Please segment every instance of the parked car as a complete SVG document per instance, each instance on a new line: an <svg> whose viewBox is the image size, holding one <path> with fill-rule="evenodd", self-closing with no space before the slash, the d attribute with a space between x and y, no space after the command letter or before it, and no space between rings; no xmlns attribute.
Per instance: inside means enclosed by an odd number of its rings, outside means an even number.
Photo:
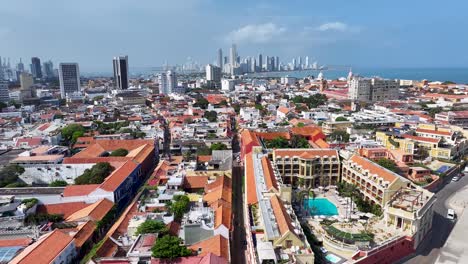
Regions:
<svg viewBox="0 0 468 264"><path fill-rule="evenodd" d="M448 209L447 214L447 219L452 220L454 220L456 216L455 211L452 209Z"/></svg>
<svg viewBox="0 0 468 264"><path fill-rule="evenodd" d="M451 181L454 182L460 181L458 180L461 179L457 176L453 177Z"/></svg>
<svg viewBox="0 0 468 264"><path fill-rule="evenodd" d="M320 249L323 254L327 254L328 252L328 250L326 248L322 247Z"/></svg>

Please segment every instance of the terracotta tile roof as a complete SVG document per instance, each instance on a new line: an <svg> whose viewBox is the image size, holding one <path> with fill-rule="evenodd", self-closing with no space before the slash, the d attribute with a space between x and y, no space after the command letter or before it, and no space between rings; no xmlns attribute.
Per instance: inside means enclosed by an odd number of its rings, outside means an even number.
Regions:
<svg viewBox="0 0 468 264"><path fill-rule="evenodd" d="M75 158L86 158L99 157L104 151L110 152L115 150L121 148L125 149L130 152L135 149L139 148L146 144L151 146L155 143L151 140L138 140L140 139L132 140L93 140L92 144L85 149L73 156Z"/></svg>
<svg viewBox="0 0 468 264"><path fill-rule="evenodd" d="M0 247L5 247L22 246L27 246L32 242L32 238L17 238L15 239L1 239L0 242Z"/></svg>
<svg viewBox="0 0 468 264"><path fill-rule="evenodd" d="M277 111L282 113L285 114L289 113L290 111L290 109L282 106L281 106L279 107L278 107Z"/></svg>
<svg viewBox="0 0 468 264"><path fill-rule="evenodd" d="M290 128L290 131L294 134L304 136L306 137L311 136L315 136L321 134L322 132L321 128L320 128L316 126L306 126L302 127L294 127Z"/></svg>
<svg viewBox="0 0 468 264"><path fill-rule="evenodd" d="M67 216L66 221L79 221L83 219L90 220L95 220L93 221L101 220L112 208L114 204L114 203L110 201L107 199L103 199L101 200L96 202L74 213L68 217Z"/></svg>
<svg viewBox="0 0 468 264"><path fill-rule="evenodd" d="M270 199L270 200L272 207L280 233L283 235L287 232L289 231L294 234L294 228L292 225L292 221L283 204L276 195L273 195Z"/></svg>
<svg viewBox="0 0 468 264"><path fill-rule="evenodd" d="M63 250L73 241L73 238L68 235L63 233L57 229L43 236L36 242L25 249L13 259L8 263L13 264L20 264L43 263L51 263L60 253Z"/></svg>
<svg viewBox="0 0 468 264"><path fill-rule="evenodd" d="M322 139L319 139L314 142L319 148L329 148L330 146L326 141Z"/></svg>
<svg viewBox="0 0 468 264"><path fill-rule="evenodd" d="M271 163L267 158L266 156L265 156L261 158L261 160L263 171L265 182L268 191L270 191L273 187L277 192L279 189L278 183L275 177L273 169L271 165Z"/></svg>
<svg viewBox="0 0 468 264"><path fill-rule="evenodd" d="M207 185L206 184L205 190L207 193L215 191L221 188L233 189L232 188L232 182L230 178L226 176L220 176L213 182Z"/></svg>
<svg viewBox="0 0 468 264"><path fill-rule="evenodd" d="M211 161L212 157L211 155L199 155L198 158L198 162L207 162Z"/></svg>
<svg viewBox="0 0 468 264"><path fill-rule="evenodd" d="M436 135L449 136L453 135L453 132L443 131L436 130L424 129L418 128L417 130L416 128L416 133L421 133L432 134Z"/></svg>
<svg viewBox="0 0 468 264"><path fill-rule="evenodd" d="M191 249L197 252L200 248L202 250L201 251L198 256L204 256L210 253L212 253L216 255L224 258L229 261L229 241L225 238L220 235L217 235L207 239L199 242L189 247Z"/></svg>
<svg viewBox="0 0 468 264"><path fill-rule="evenodd" d="M211 253L209 253L203 257L199 256L193 256L174 259L170 261L170 264L228 264L227 260L219 256L217 256ZM151 260L151 264L169 264L167 260L162 259L158 259L152 258ZM111 263L109 264L113 264L115 263Z"/></svg>
<svg viewBox="0 0 468 264"><path fill-rule="evenodd" d="M100 184L88 184L84 185L70 185L66 186L63 192L63 197L80 196L85 196L89 194L95 190L96 188L100 186Z"/></svg>
<svg viewBox="0 0 468 264"><path fill-rule="evenodd" d="M330 157L334 157L338 158L338 154L337 150L329 149L276 149L273 151L276 158L277 157L279 156L283 158L288 155L291 158L295 156L304 159L313 159L317 157L322 157L326 156Z"/></svg>
<svg viewBox="0 0 468 264"><path fill-rule="evenodd" d="M280 137L282 137L289 140L290 138L291 140L291 136L289 132L259 132L255 134L265 140L271 140Z"/></svg>
<svg viewBox="0 0 468 264"><path fill-rule="evenodd" d="M214 227L217 228L221 225L223 225L230 230L232 229L232 212L230 207L223 206L219 206L214 212L215 214L214 219L215 217L215 223Z"/></svg>
<svg viewBox="0 0 468 264"><path fill-rule="evenodd" d="M131 161L127 161L125 164L120 167L115 169L105 180L100 186L99 188L103 189L104 190L114 192L120 185L131 173L136 170L138 166L135 162Z"/></svg>
<svg viewBox="0 0 468 264"><path fill-rule="evenodd" d="M89 205L83 202L71 202L69 203L50 204L42 205L44 204L38 205L37 210L39 213L58 214L63 215L64 218L66 218L77 211L86 207Z"/></svg>
<svg viewBox="0 0 468 264"><path fill-rule="evenodd" d="M439 143L440 139L430 138L418 136L415 136L407 134L405 134L401 135L405 138L417 141L431 143Z"/></svg>
<svg viewBox="0 0 468 264"><path fill-rule="evenodd" d="M368 170L370 174L372 174L376 175L384 180L389 182L390 183L391 183L400 177L396 174L388 170L369 160L365 158L358 155L353 155L350 160L351 161L360 166L361 166L363 170Z"/></svg>
<svg viewBox="0 0 468 264"><path fill-rule="evenodd" d="M242 143L245 145L247 145L251 143L255 143L255 144L259 145L259 143L256 136L255 132L253 132L249 130L243 130L241 134Z"/></svg>
<svg viewBox="0 0 468 264"><path fill-rule="evenodd" d="M166 225L167 229L168 227L168 232L170 235L177 236L179 235L180 228L181 226L178 222L174 221L173 221Z"/></svg>
<svg viewBox="0 0 468 264"><path fill-rule="evenodd" d="M41 145L42 139L41 137L36 137L32 138L32 137L30 138L19 138L16 143L16 147L20 147L22 144L23 143L27 143L27 145L32 147L33 146L37 146Z"/></svg>
<svg viewBox="0 0 468 264"><path fill-rule="evenodd" d="M94 232L96 228L96 224L92 221L88 221L76 227L77 231L73 236L75 240L75 244L77 248L81 248L84 243L92 238Z"/></svg>
<svg viewBox="0 0 468 264"><path fill-rule="evenodd" d="M252 154L248 154L245 158L245 167L246 183L246 187L247 203L250 205L258 203L258 200L256 191L256 187L254 171L253 162L253 158Z"/></svg>
<svg viewBox="0 0 468 264"><path fill-rule="evenodd" d="M186 176L185 178L184 187L190 189L194 189L205 188L206 184L207 186L208 178L210 177L206 176Z"/></svg>
<svg viewBox="0 0 468 264"><path fill-rule="evenodd" d="M211 192L204 195L203 200L207 202L210 206L214 203L219 202L219 200L223 201L228 205L232 203L232 190L230 189L224 188L220 188L216 190Z"/></svg>

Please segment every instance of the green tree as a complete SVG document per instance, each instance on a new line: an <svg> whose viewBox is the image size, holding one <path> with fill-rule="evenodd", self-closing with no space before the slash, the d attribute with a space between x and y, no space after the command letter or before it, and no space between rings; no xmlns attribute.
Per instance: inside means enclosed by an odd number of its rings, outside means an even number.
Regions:
<svg viewBox="0 0 468 264"><path fill-rule="evenodd" d="M63 187L68 185L68 183L66 181L62 180L58 180L51 182L49 185L49 187Z"/></svg>
<svg viewBox="0 0 468 264"><path fill-rule="evenodd" d="M9 106L3 102L0 102L0 111L7 107Z"/></svg>
<svg viewBox="0 0 468 264"><path fill-rule="evenodd" d="M137 228L136 233L137 235L141 234L154 233L165 233L168 231L166 226L162 221L154 220L147 220L144 222Z"/></svg>
<svg viewBox="0 0 468 264"><path fill-rule="evenodd" d="M198 98L193 106L196 107L200 107L202 109L207 109L207 108L209 104L208 100L204 98Z"/></svg>
<svg viewBox="0 0 468 264"><path fill-rule="evenodd" d="M289 146L289 141L283 137L277 137L271 140L267 140L265 141L267 148L288 148Z"/></svg>
<svg viewBox="0 0 468 264"><path fill-rule="evenodd" d="M327 97L323 94L315 94L308 97L298 96L297 96L292 99L292 102L295 104L301 104L301 103L305 104L310 108L316 108L321 105L324 105L327 101Z"/></svg>
<svg viewBox="0 0 468 264"><path fill-rule="evenodd" d="M155 243L152 248L152 256L156 258L169 259L174 259L174 258L190 256L192 252L185 246L181 245L183 241L178 237L166 235L161 238L157 239Z"/></svg>
<svg viewBox="0 0 468 264"><path fill-rule="evenodd" d="M86 169L83 174L76 178L75 180L75 184L79 185L90 184L101 184L105 179L114 169L108 162L99 162L91 167L91 169Z"/></svg>
<svg viewBox="0 0 468 264"><path fill-rule="evenodd" d="M305 126L306 125L302 122L299 122L297 125L297 127L301 128Z"/></svg>
<svg viewBox="0 0 468 264"><path fill-rule="evenodd" d="M223 100L218 104L221 106L227 106L228 104L229 103L225 100Z"/></svg>
<svg viewBox="0 0 468 264"><path fill-rule="evenodd" d="M7 186L12 187L13 185L12 184L18 183L19 177L25 171L24 168L18 165L14 164L11 164L6 166L0 170L0 187L4 187Z"/></svg>
<svg viewBox="0 0 468 264"><path fill-rule="evenodd" d="M211 143L210 149L213 150L227 150L228 148L225 144L221 143L213 143L212 145Z"/></svg>
<svg viewBox="0 0 468 264"><path fill-rule="evenodd" d="M391 171L398 173L399 171L397 165L393 160L385 158L380 158L382 159L377 160L377 164Z"/></svg>
<svg viewBox="0 0 468 264"><path fill-rule="evenodd" d="M329 140L334 141L345 142L343 143L349 142L350 136L346 131L338 130L333 132L326 138Z"/></svg>
<svg viewBox="0 0 468 264"><path fill-rule="evenodd" d="M109 156L114 157L124 157L128 154L128 150L127 150L123 148L119 148L111 152Z"/></svg>
<svg viewBox="0 0 468 264"><path fill-rule="evenodd" d="M78 124L71 124L69 125L68 125L61 130L61 134L64 140L69 144L73 144L75 143L77 138L84 135L85 129L82 125Z"/></svg>
<svg viewBox="0 0 468 264"><path fill-rule="evenodd" d="M173 213L175 218L177 219L181 219L186 212L188 212L190 205L190 199L185 195L175 195L173 198L174 203L173 201L170 205L170 212Z"/></svg>
<svg viewBox="0 0 468 264"><path fill-rule="evenodd" d="M205 145L197 147L197 155L211 155L212 152L210 148Z"/></svg>
<svg viewBox="0 0 468 264"><path fill-rule="evenodd" d="M344 117L340 116L336 118L335 121L338 122L344 121L348 121L348 119Z"/></svg>
<svg viewBox="0 0 468 264"><path fill-rule="evenodd" d="M310 148L309 142L308 141L305 137L298 135L294 135L291 139L291 147L294 148Z"/></svg>
<svg viewBox="0 0 468 264"><path fill-rule="evenodd" d="M204 116L209 122L216 122L217 120L217 112L215 111L205 111Z"/></svg>

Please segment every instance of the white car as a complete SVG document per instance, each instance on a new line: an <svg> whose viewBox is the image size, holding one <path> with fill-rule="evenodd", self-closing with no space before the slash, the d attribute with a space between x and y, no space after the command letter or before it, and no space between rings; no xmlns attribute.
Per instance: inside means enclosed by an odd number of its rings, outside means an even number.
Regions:
<svg viewBox="0 0 468 264"><path fill-rule="evenodd" d="M452 220L454 220L456 215L454 210L452 209L448 209L447 214L447 219Z"/></svg>
<svg viewBox="0 0 468 264"><path fill-rule="evenodd" d="M453 177L451 181L454 182L460 181L458 180L461 179L457 176Z"/></svg>
<svg viewBox="0 0 468 264"><path fill-rule="evenodd" d="M323 254L327 254L328 252L328 250L326 248L322 247L320 249Z"/></svg>

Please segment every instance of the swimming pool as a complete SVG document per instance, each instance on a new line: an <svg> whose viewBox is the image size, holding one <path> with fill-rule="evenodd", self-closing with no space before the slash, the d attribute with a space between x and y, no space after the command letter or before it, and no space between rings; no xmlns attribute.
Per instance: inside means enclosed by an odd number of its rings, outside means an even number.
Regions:
<svg viewBox="0 0 468 264"><path fill-rule="evenodd" d="M338 211L335 205L326 198L316 198L314 199L308 199L304 200L304 204L303 205L306 210L313 216L318 215L331 216L338 215Z"/></svg>
<svg viewBox="0 0 468 264"><path fill-rule="evenodd" d="M337 256L333 254L329 254L325 257L329 262L333 263L337 263L342 259Z"/></svg>

